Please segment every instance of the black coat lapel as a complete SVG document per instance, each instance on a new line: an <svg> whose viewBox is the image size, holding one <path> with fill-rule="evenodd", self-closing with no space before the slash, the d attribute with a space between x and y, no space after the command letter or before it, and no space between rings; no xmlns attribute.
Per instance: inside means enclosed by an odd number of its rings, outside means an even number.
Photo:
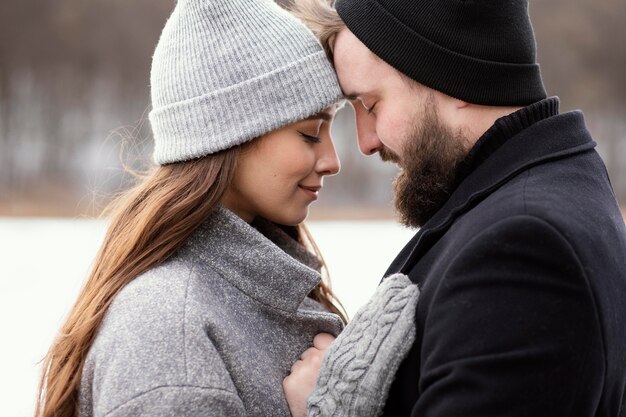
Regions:
<svg viewBox="0 0 626 417"><path fill-rule="evenodd" d="M536 123L511 138L461 183L440 210L428 221L408 243L393 262L385 274L385 276L398 272L408 273L415 264L443 235L457 218L473 208L481 201L511 179L531 167L591 150L596 146L585 126L582 112L575 111L554 116Z"/></svg>

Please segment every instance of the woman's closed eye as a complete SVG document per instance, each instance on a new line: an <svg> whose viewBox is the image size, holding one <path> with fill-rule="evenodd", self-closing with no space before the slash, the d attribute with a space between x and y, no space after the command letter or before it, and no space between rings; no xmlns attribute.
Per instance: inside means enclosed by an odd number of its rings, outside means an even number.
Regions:
<svg viewBox="0 0 626 417"><path fill-rule="evenodd" d="M320 143L321 141L321 139L319 137L311 135L309 135L300 131L297 132L306 140L310 142L316 143Z"/></svg>

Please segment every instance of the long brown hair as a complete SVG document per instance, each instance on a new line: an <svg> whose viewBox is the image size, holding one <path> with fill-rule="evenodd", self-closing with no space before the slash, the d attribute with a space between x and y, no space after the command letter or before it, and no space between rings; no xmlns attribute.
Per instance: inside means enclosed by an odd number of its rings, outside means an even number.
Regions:
<svg viewBox="0 0 626 417"><path fill-rule="evenodd" d="M196 160L160 166L143 176L135 187L121 195L105 212L111 216L111 222L103 243L96 257L94 264L75 304L43 361L43 370L40 382L35 417L74 417L78 415L78 391L84 361L106 312L113 299L123 287L139 275L162 262L174 254L189 236L212 212L223 196L233 176L240 146ZM340 316L345 322L345 317L335 305L336 300L329 286L323 282L310 293L312 297ZM299 240L308 246L321 258L313 240L303 227L297 227Z"/></svg>

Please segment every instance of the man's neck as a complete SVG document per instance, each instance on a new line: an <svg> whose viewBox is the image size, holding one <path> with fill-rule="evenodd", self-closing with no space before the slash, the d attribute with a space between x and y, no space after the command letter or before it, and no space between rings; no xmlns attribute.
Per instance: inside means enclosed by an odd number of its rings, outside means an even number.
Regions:
<svg viewBox="0 0 626 417"><path fill-rule="evenodd" d="M519 132L544 119L557 115L559 112L559 102L558 97L550 97L528 106L520 108L516 111L509 112L502 107L502 113L494 112L493 115L500 114L504 114L491 122L491 117L485 117L483 121L486 124L491 123L478 139L473 142L472 147L464 161L460 165L456 174L456 181L457 185L474 170L486 160L489 156L495 152L508 140Z"/></svg>
<svg viewBox="0 0 626 417"><path fill-rule="evenodd" d="M494 124L499 119L509 115L523 108L524 107L515 107L487 106L475 105L471 104L467 110L467 120L465 124L465 135L468 140L468 152L476 143Z"/></svg>

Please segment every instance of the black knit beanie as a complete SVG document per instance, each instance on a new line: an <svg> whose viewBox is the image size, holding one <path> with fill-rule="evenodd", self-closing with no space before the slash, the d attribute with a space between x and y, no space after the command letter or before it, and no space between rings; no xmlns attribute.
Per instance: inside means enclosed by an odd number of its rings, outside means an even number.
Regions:
<svg viewBox="0 0 626 417"><path fill-rule="evenodd" d="M471 103L496 106L515 105L527 105L543 99L546 95L536 58L535 38L528 13L528 0L337 0L335 4L336 10L351 32L373 52L389 64L416 81L448 95Z"/></svg>

